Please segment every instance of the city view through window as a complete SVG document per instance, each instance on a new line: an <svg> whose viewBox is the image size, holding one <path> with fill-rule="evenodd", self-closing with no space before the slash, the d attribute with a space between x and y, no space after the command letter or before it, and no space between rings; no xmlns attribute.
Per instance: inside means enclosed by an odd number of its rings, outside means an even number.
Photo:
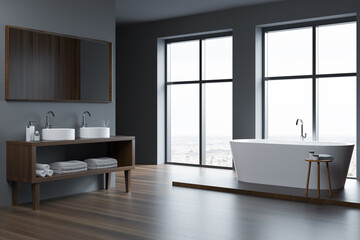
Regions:
<svg viewBox="0 0 360 240"><path fill-rule="evenodd" d="M300 28L269 31L265 33L265 84L267 97L266 102L266 116L267 138L274 139L299 140L300 134L300 127L295 125L295 121L299 118L304 121L304 130L307 134L306 141L316 140L324 142L334 142L356 143L356 37L356 22L351 22L304 27ZM355 146L348 173L348 177L356 177L356 146ZM314 31L316 40L314 45L313 36ZM312 59L316 59L315 66ZM313 53L313 47L317 50ZM316 135L312 136L314 131Z"/></svg>
<svg viewBox="0 0 360 240"><path fill-rule="evenodd" d="M176 163L232 167L232 157L229 142L232 138L232 36L207 37L197 39L182 41L178 41L167 43L167 142L168 162Z"/></svg>

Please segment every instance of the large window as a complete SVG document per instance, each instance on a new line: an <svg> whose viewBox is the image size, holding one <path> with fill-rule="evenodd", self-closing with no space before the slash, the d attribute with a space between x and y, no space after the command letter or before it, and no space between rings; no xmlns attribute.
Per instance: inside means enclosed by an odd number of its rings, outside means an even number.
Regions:
<svg viewBox="0 0 360 240"><path fill-rule="evenodd" d="M325 141L335 141L356 143L356 21L352 18L338 20L324 21L315 23L271 28L264 29L264 87L265 91L264 122L264 137L271 139L283 139L300 140L300 126L296 126L296 120L300 118L304 123L304 130L307 134L306 140ZM355 148L350 166L348 176L356 178L356 153Z"/></svg>
<svg viewBox="0 0 360 240"><path fill-rule="evenodd" d="M166 138L166 163L173 163L227 167L232 167L232 159L229 142L232 138L232 36L227 32L226 34L210 35L192 38L169 40L166 43Z"/></svg>

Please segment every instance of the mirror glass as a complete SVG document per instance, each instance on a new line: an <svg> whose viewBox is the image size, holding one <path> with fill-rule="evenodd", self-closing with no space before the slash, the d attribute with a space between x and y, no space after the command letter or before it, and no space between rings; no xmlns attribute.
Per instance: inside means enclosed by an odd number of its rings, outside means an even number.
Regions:
<svg viewBox="0 0 360 240"><path fill-rule="evenodd" d="M112 47L110 42L80 38L34 30L7 26L6 29L6 100L52 101L96 102L112 102Z"/></svg>

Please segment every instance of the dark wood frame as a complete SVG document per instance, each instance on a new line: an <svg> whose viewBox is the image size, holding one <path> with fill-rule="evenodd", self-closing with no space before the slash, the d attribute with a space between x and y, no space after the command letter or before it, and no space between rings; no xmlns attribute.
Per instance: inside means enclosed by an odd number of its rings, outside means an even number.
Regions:
<svg viewBox="0 0 360 240"><path fill-rule="evenodd" d="M30 183L32 187L32 197L33 209L36 210L39 208L39 185L40 183L93 175L106 174L106 189L110 189L111 175L112 172L124 171L125 173L126 192L131 192L131 170L135 168L135 137L131 136L113 136L109 138L95 139L78 139L66 141L41 141L37 142L15 141L7 141L6 148L6 174L7 180L12 182L12 205L18 205L18 182ZM80 172L64 174L54 174L53 176L41 178L36 176L36 149L39 147L67 145L86 144L90 144L93 143L107 143L107 150L108 156L117 159L119 167L113 168L90 170Z"/></svg>
<svg viewBox="0 0 360 240"><path fill-rule="evenodd" d="M112 102L112 63L112 42L107 41L75 36L63 34L39 30L27 28L7 25L5 27L5 100L10 101L31 101L54 102L77 102L104 103L108 103ZM35 32L70 38L82 40L86 40L109 44L109 101L102 101L80 100L62 100L40 99L15 99L9 98L9 60L9 31L10 27L15 29Z"/></svg>

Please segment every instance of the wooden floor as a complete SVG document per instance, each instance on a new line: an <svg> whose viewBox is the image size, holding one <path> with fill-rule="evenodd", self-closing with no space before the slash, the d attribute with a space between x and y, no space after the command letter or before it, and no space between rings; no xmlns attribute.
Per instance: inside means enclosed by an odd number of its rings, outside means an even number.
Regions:
<svg viewBox="0 0 360 240"><path fill-rule="evenodd" d="M0 208L0 239L44 239L48 240L55 239L133 239L180 240L200 239L209 240L242 239L246 240L319 239L335 239L358 240L360 235L360 210L346 207L295 202L212 191L206 191L172 186L172 182L189 177L200 177L208 172L202 168L168 165L159 166L137 166L132 175L132 193L124 193L124 176L117 177L117 187L108 191L102 190L65 197L41 201L40 210L32 212L30 203L14 207L8 207Z"/></svg>

